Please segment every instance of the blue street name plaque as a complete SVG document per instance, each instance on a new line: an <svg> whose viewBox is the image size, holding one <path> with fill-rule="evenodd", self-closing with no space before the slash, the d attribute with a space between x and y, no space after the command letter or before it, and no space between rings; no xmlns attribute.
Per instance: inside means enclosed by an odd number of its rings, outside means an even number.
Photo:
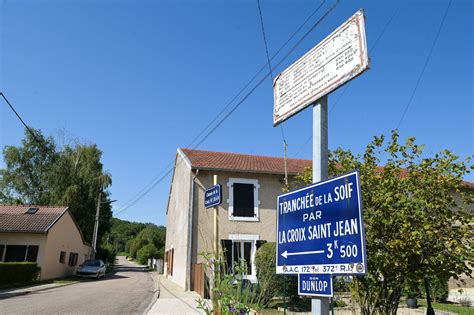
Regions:
<svg viewBox="0 0 474 315"><path fill-rule="evenodd" d="M346 274L363 275L367 273L364 225L363 221L359 171L356 170L347 174L307 186L291 192L283 194L277 197L277 230L276 269L277 274Z"/></svg>
<svg viewBox="0 0 474 315"><path fill-rule="evenodd" d="M333 297L333 291L332 276L327 274L298 274L298 294L308 296L318 296Z"/></svg>
<svg viewBox="0 0 474 315"><path fill-rule="evenodd" d="M218 184L211 187L205 191L205 208L208 208L216 206L221 204L222 200L222 191L221 186L222 185Z"/></svg>

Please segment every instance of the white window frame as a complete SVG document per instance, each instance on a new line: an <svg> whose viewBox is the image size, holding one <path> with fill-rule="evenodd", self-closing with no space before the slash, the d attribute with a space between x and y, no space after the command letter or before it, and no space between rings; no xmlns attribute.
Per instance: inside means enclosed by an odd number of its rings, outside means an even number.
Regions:
<svg viewBox="0 0 474 315"><path fill-rule="evenodd" d="M227 185L229 188L229 197L227 201L229 208L228 214L229 220L236 221L259 221L259 207L260 203L259 196L259 190L260 186L257 179L233 178L229 178ZM233 212L234 208L233 204L234 202L233 185L234 183L243 184L253 184L255 188L254 189L254 217L249 217L233 216Z"/></svg>
<svg viewBox="0 0 474 315"><path fill-rule="evenodd" d="M261 239L259 235L251 234L229 234L229 240L232 240L232 263L234 260L233 254L234 255L233 247L234 242L243 242L247 241L247 242L251 241L251 273L243 276L243 279L246 279L253 283L257 283L256 271L255 260L256 250L257 252L256 246L256 242ZM241 252L243 253L243 251L241 248Z"/></svg>

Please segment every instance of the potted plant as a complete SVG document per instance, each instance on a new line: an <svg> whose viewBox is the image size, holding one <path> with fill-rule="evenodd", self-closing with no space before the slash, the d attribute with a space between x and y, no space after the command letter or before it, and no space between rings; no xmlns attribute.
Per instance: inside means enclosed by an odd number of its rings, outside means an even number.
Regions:
<svg viewBox="0 0 474 315"><path fill-rule="evenodd" d="M417 282L413 281L415 282L410 282L407 286L405 290L405 293L407 297L406 301L407 307L411 309L415 309L418 308L417 299L420 295L420 291Z"/></svg>

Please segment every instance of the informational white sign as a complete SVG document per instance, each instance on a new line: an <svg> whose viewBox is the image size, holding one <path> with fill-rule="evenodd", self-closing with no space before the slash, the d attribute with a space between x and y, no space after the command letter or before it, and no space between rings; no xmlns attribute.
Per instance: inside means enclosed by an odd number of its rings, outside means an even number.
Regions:
<svg viewBox="0 0 474 315"><path fill-rule="evenodd" d="M274 115L273 120L275 126L287 119L311 104L315 101L331 92L368 69L369 65L365 29L365 23L363 10L359 10L353 16L327 37L292 65L277 76L274 80Z"/></svg>

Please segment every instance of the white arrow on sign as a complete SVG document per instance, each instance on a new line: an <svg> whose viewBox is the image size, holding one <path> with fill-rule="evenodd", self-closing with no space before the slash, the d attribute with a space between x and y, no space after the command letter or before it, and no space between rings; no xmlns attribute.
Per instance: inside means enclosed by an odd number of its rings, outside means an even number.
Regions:
<svg viewBox="0 0 474 315"><path fill-rule="evenodd" d="M313 251L299 252L289 253L285 250L281 255L285 258L287 258L287 256L298 255L315 254L323 254L324 252L324 250Z"/></svg>

